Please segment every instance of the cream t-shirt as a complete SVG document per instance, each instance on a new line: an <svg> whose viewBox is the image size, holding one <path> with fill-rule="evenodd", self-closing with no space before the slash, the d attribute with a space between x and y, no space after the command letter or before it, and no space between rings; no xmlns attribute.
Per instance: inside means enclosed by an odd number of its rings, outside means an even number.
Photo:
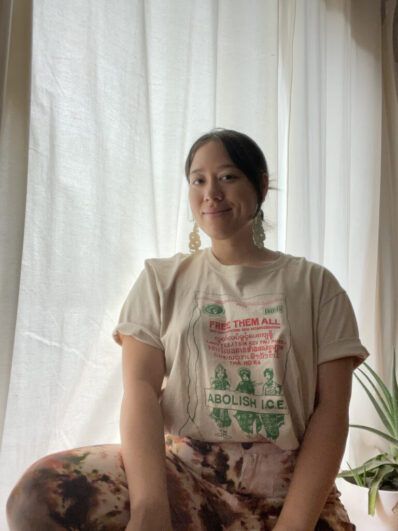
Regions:
<svg viewBox="0 0 398 531"><path fill-rule="evenodd" d="M166 259L147 259L143 270L129 293L120 313L119 323L113 332L114 339L121 345L119 333L132 336L165 352L166 376L161 402L166 432L211 442L249 442L270 441L284 449L296 449L300 443L313 410L316 397L317 368L320 363L355 355L359 364L369 355L358 338L357 324L349 298L334 276L325 268L302 258L280 253L277 259L260 267L220 264L209 247L193 255L180 253Z"/></svg>

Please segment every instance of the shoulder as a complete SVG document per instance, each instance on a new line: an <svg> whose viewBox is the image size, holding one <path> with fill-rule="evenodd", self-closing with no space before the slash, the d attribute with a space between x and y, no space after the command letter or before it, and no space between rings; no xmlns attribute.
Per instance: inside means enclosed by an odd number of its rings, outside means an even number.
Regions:
<svg viewBox="0 0 398 531"><path fill-rule="evenodd" d="M188 254L179 252L169 257L155 258L147 258L144 262L146 267L148 267L155 269L173 268L176 265L188 259L190 255Z"/></svg>
<svg viewBox="0 0 398 531"><path fill-rule="evenodd" d="M193 255L180 252L169 257L159 258L147 258L144 262L144 266L146 270L153 271L157 275L172 274L178 271L182 267L192 263L193 259Z"/></svg>
<svg viewBox="0 0 398 531"><path fill-rule="evenodd" d="M303 257L284 254L285 258L285 269L290 280L304 289L308 288L313 292L317 292L324 302L340 293L346 292L336 277L327 267Z"/></svg>
<svg viewBox="0 0 398 531"><path fill-rule="evenodd" d="M314 276L323 277L337 280L331 271L325 266L313 261L309 260L305 257L301 256L295 256L285 253L281 253L284 257L284 263L291 271L295 270L302 274L310 274Z"/></svg>
<svg viewBox="0 0 398 531"><path fill-rule="evenodd" d="M183 275L192 276L199 272L203 261L203 257L201 253L195 254L191 254L179 252L169 257L161 258L149 258L144 261L144 269L148 276L152 278L160 285L164 287L170 286L175 280Z"/></svg>
<svg viewBox="0 0 398 531"><path fill-rule="evenodd" d="M287 266L293 268L304 271L313 271L317 273L320 273L324 271L329 271L326 267L320 264L310 260L303 256L297 256L285 253L281 253L285 260L284 261Z"/></svg>

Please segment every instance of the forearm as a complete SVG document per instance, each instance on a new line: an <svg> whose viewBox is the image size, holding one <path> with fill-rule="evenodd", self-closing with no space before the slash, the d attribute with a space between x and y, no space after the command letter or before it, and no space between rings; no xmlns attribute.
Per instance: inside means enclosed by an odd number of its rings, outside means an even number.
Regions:
<svg viewBox="0 0 398 531"><path fill-rule="evenodd" d="M327 407L318 406L315 410L308 425L300 450L287 496L275 530L280 531L312 531L325 504L328 495L337 475L344 451L348 430L348 416L345 411L338 412Z"/></svg>
<svg viewBox="0 0 398 531"><path fill-rule="evenodd" d="M126 472L132 509L140 510L146 507L156 507L168 513L168 503L165 462L164 435L163 420L158 399L153 389L148 383L139 381L135 384L134 388L125 392L122 403L120 425L123 460Z"/></svg>

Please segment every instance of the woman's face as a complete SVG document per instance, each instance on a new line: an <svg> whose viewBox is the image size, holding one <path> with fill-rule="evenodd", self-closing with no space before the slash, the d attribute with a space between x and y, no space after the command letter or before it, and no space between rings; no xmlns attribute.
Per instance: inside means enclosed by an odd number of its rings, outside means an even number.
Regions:
<svg viewBox="0 0 398 531"><path fill-rule="evenodd" d="M233 237L247 238L247 232L250 227L257 208L257 197L253 186L244 173L235 166L223 145L220 141L210 141L198 149L193 158L189 175L189 201L195 219L200 228L212 239L224 240Z"/></svg>
<svg viewBox="0 0 398 531"><path fill-rule="evenodd" d="M216 376L219 380L220 379L224 378L224 369L222 368L217 368L216 371Z"/></svg>
<svg viewBox="0 0 398 531"><path fill-rule="evenodd" d="M271 383L273 379L273 373L272 373L268 371L264 373L265 375L265 382L267 383Z"/></svg>

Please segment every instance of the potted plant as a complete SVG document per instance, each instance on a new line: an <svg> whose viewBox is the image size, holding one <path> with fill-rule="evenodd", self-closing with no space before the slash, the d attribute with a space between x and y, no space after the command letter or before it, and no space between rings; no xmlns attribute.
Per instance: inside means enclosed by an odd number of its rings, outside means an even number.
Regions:
<svg viewBox="0 0 398 531"><path fill-rule="evenodd" d="M364 429L376 434L390 443L389 451L376 455L357 468L341 471L338 477L346 479L351 485L356 485L362 488L362 496L366 495L367 501L367 512L372 521L372 529L398 529L398 385L396 375L396 357L394 352L391 392L383 381L371 367L365 363L353 373L366 392L387 432L381 431L372 427L354 424L350 424L350 427ZM347 490L344 486L344 482L340 482L339 486L343 496L343 502L349 505L344 499L344 493L347 497ZM375 527L375 514L382 518L382 527ZM356 495L356 502L358 502L358 489ZM358 376L357 371L363 376Z"/></svg>

